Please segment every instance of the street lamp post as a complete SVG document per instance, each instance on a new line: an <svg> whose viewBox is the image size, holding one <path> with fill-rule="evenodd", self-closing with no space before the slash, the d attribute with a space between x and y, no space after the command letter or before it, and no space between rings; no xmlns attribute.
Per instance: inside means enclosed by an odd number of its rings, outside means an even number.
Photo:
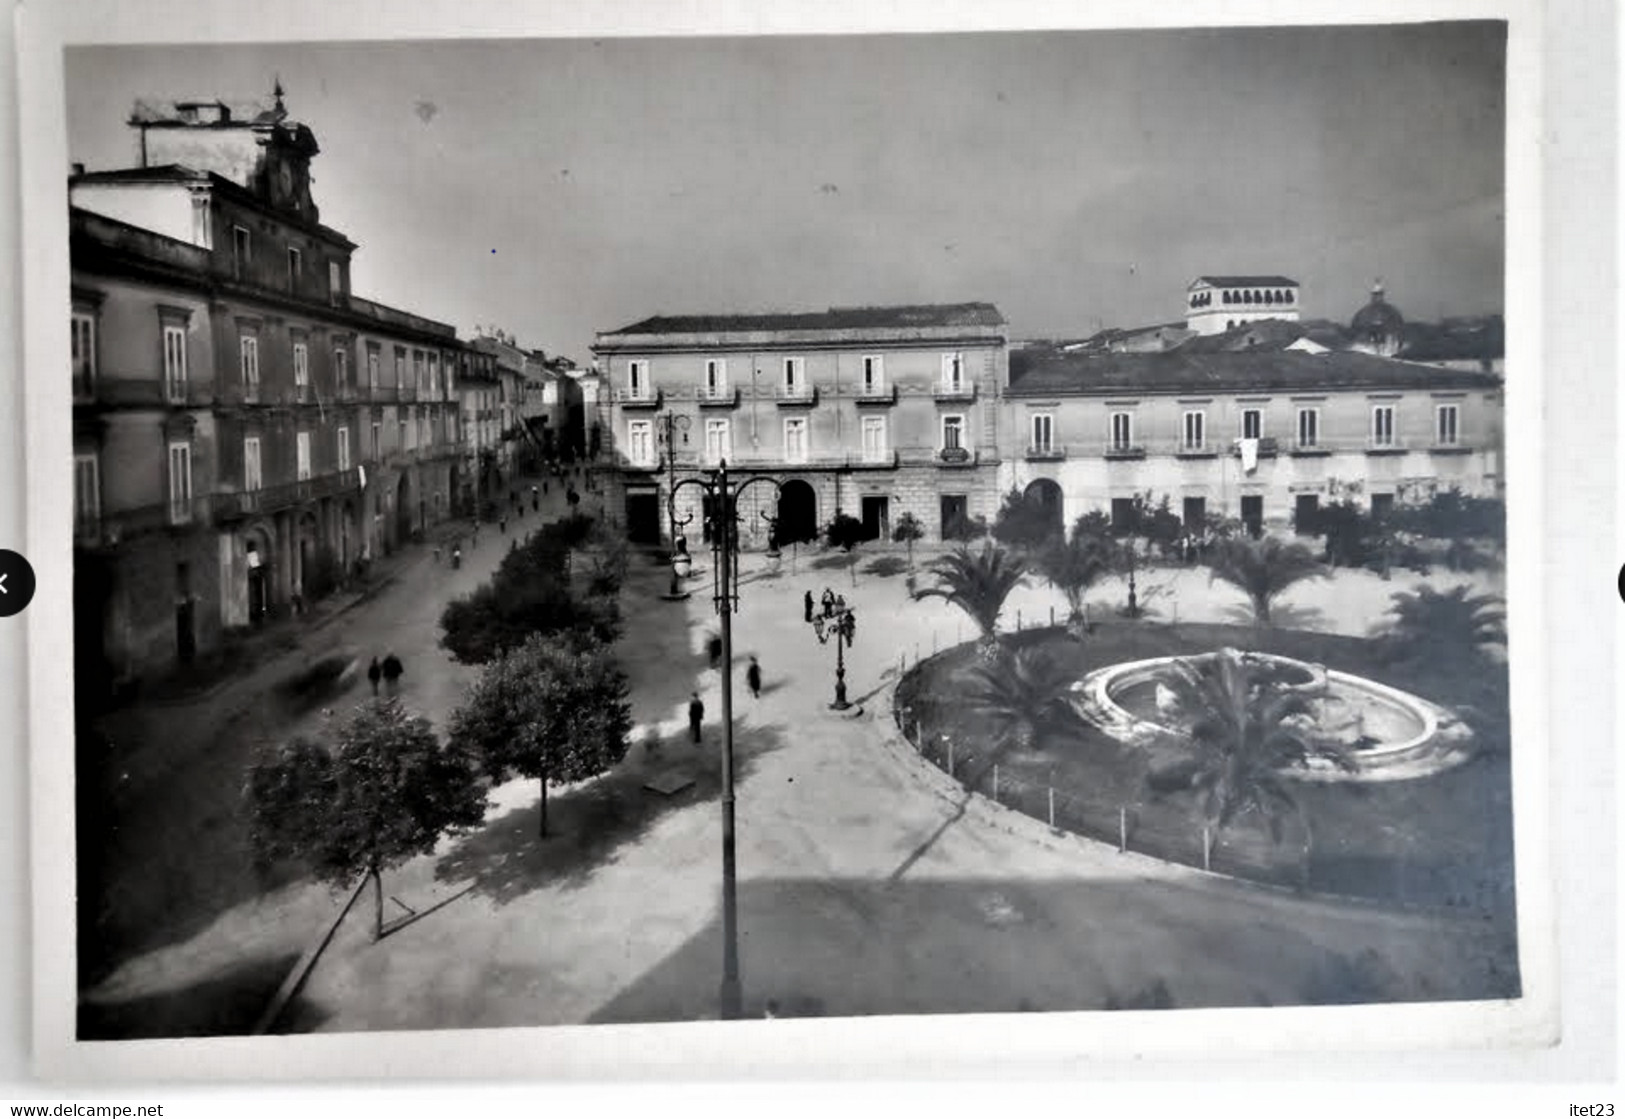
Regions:
<svg viewBox="0 0 1625 1119"><path fill-rule="evenodd" d="M842 597L826 587L821 599L822 612L812 617L812 624L820 644L827 644L833 637L837 651L835 701L830 705L833 710L846 710L851 706L847 699L845 682L844 649L851 646L855 635L855 614Z"/></svg>
<svg viewBox="0 0 1625 1119"><path fill-rule="evenodd" d="M763 482L778 490L779 482L767 476L752 476L736 482L730 479L725 459L707 478L687 478L673 485L668 498L671 521L676 527L675 496L684 487L694 485L702 491L702 508L711 544L714 580L713 604L721 619L722 660L721 695L723 733L722 766L722 850L724 959L720 995L721 1018L734 1019L740 1016L741 998L738 951L732 697L732 614L738 609L739 497L750 486ZM691 513L682 523L692 519Z"/></svg>
<svg viewBox="0 0 1625 1119"><path fill-rule="evenodd" d="M666 455L668 474L668 498L670 538L672 549L670 590L665 597L668 601L679 601L689 599L689 593L681 588L681 581L690 571L690 561L685 544L677 532L680 526L675 513L675 504L669 499L676 487L675 468L676 445L674 430L687 431L690 425L689 417L667 411L664 415ZM680 524L685 524L692 518L688 516Z"/></svg>

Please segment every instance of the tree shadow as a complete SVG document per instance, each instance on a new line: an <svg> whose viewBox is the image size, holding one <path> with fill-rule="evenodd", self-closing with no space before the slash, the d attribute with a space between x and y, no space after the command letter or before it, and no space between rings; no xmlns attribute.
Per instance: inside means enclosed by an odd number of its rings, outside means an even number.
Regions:
<svg viewBox="0 0 1625 1119"><path fill-rule="evenodd" d="M632 745L625 760L609 774L561 793L548 792L548 837L537 837L540 800L510 811L449 849L435 864L436 881L471 883L473 891L504 905L538 889L555 884L573 890L586 884L595 870L614 861L622 848L640 841L659 820L681 809L721 799L720 728L708 723L699 746L691 743L687 729L664 736L652 735ZM760 758L786 744L779 726L735 726L734 779L741 783L754 771ZM659 778L680 786L668 795L645 786Z"/></svg>
<svg viewBox="0 0 1625 1119"><path fill-rule="evenodd" d="M907 562L895 556L880 556L860 568L862 573L884 578L894 576L905 572L908 568Z"/></svg>
<svg viewBox="0 0 1625 1119"><path fill-rule="evenodd" d="M81 1040L102 1040L249 1035L299 958L296 954L286 953L238 964L206 979L175 989L118 1001L81 1001L78 1008L77 1036ZM285 1011L280 1021L302 1033L319 1026L326 1016L297 996Z"/></svg>

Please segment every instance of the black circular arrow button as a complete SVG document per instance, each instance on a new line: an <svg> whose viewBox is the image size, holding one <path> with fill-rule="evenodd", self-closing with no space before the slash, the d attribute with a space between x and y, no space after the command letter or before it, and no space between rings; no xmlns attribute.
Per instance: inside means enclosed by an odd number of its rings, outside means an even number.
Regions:
<svg viewBox="0 0 1625 1119"><path fill-rule="evenodd" d="M21 613L29 604L35 592L36 580L34 571L25 557L15 551L0 549L0 617L8 617Z"/></svg>

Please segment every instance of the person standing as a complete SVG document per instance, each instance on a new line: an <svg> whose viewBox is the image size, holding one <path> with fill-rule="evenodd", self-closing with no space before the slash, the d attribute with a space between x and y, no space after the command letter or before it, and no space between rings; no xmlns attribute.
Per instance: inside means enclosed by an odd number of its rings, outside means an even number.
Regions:
<svg viewBox="0 0 1625 1119"><path fill-rule="evenodd" d="M397 693L398 687L398 682L404 671L402 661L391 651L386 655L381 667L381 672L388 694L393 695Z"/></svg>
<svg viewBox="0 0 1625 1119"><path fill-rule="evenodd" d="M701 743L701 729L704 717L704 706L697 692L693 692L691 696L691 700L688 710L691 741L695 744Z"/></svg>
<svg viewBox="0 0 1625 1119"><path fill-rule="evenodd" d="M747 684L754 698L759 700L761 688L761 670L756 655L751 655L750 662L746 675Z"/></svg>
<svg viewBox="0 0 1625 1119"><path fill-rule="evenodd" d="M382 671L379 660L376 655L371 658L367 673L372 689L372 694L376 697L379 692L379 687Z"/></svg>
<svg viewBox="0 0 1625 1119"><path fill-rule="evenodd" d="M532 501L533 505L533 511L539 511L539 489L534 483L531 488Z"/></svg>
<svg viewBox="0 0 1625 1119"><path fill-rule="evenodd" d="M506 523L506 516L504 515L499 518L499 532L505 535Z"/></svg>
<svg viewBox="0 0 1625 1119"><path fill-rule="evenodd" d="M804 620L808 623L813 622L814 600L812 592L807 590L804 596Z"/></svg>

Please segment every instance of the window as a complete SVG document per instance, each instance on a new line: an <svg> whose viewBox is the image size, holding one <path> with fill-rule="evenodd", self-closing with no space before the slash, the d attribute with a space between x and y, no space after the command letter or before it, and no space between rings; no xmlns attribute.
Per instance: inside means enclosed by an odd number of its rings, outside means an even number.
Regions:
<svg viewBox="0 0 1625 1119"><path fill-rule="evenodd" d="M727 389L726 362L720 359L707 359L705 363L705 374L704 391L707 398L716 399L726 395Z"/></svg>
<svg viewBox="0 0 1625 1119"><path fill-rule="evenodd" d="M809 454L807 421L805 417L785 418L784 430L785 461L791 463L807 463Z"/></svg>
<svg viewBox="0 0 1625 1119"><path fill-rule="evenodd" d="M424 355L422 351L414 350L412 367L413 377L413 384L418 394L423 398L427 399L427 387L425 381L425 372Z"/></svg>
<svg viewBox="0 0 1625 1119"><path fill-rule="evenodd" d="M296 477L300 482L311 478L310 434L308 431L299 431L296 436Z"/></svg>
<svg viewBox="0 0 1625 1119"><path fill-rule="evenodd" d="M1242 411L1241 422L1241 437L1245 439L1262 439L1262 410L1254 408L1249 408Z"/></svg>
<svg viewBox="0 0 1625 1119"><path fill-rule="evenodd" d="M250 253L251 246L249 229L239 226L233 226L233 278L240 281L248 279L248 272L251 258Z"/></svg>
<svg viewBox="0 0 1625 1119"><path fill-rule="evenodd" d="M290 292L298 293L299 289L302 271L302 255L299 249L291 247L287 249L288 263L288 279Z"/></svg>
<svg viewBox="0 0 1625 1119"><path fill-rule="evenodd" d="M184 401L186 393L187 371L186 330L184 326L173 324L164 324L162 329L165 391L166 398L173 402Z"/></svg>
<svg viewBox="0 0 1625 1119"><path fill-rule="evenodd" d="M879 354L862 357L862 392L867 395L881 393L884 387L884 374L883 359Z"/></svg>
<svg viewBox="0 0 1625 1119"><path fill-rule="evenodd" d="M649 420L635 420L628 423L628 452L630 460L633 464L644 466L653 465L655 461L653 431L653 422Z"/></svg>
<svg viewBox="0 0 1625 1119"><path fill-rule="evenodd" d="M1199 451L1205 448L1205 412L1197 410L1183 412L1182 439L1182 449L1189 451Z"/></svg>
<svg viewBox="0 0 1625 1119"><path fill-rule="evenodd" d="M398 346L395 350L395 388L398 395L405 385L405 349Z"/></svg>
<svg viewBox="0 0 1625 1119"><path fill-rule="evenodd" d="M370 428L370 458L375 461L380 458L381 444L381 422L372 422Z"/></svg>
<svg viewBox="0 0 1625 1119"><path fill-rule="evenodd" d="M865 462L884 462L888 457L886 417L882 416L864 416L862 422L862 455Z"/></svg>
<svg viewBox="0 0 1625 1119"><path fill-rule="evenodd" d="M432 397L438 397L439 391L439 361L438 354L431 352L427 355L428 367L429 389Z"/></svg>
<svg viewBox="0 0 1625 1119"><path fill-rule="evenodd" d="M452 399L455 392L456 366L451 356L447 355L445 362L445 387L447 399Z"/></svg>
<svg viewBox="0 0 1625 1119"><path fill-rule="evenodd" d="M246 493L259 490L263 486L261 460L261 446L259 437L246 437L244 443L243 489Z"/></svg>
<svg viewBox="0 0 1625 1119"><path fill-rule="evenodd" d="M1053 415L1048 413L1038 413L1031 416L1031 450L1040 453L1050 453L1053 449Z"/></svg>
<svg viewBox="0 0 1625 1119"><path fill-rule="evenodd" d="M337 456L338 470L342 472L350 469L351 463L350 431L347 426L340 426L337 430Z"/></svg>
<svg viewBox="0 0 1625 1119"><path fill-rule="evenodd" d="M782 373L782 380L783 391L786 396L800 396L805 394L806 386L804 363L804 359L797 357L788 357L783 360Z"/></svg>
<svg viewBox="0 0 1625 1119"><path fill-rule="evenodd" d="M1297 422L1297 445L1301 448L1313 448L1318 446L1319 408L1299 408Z"/></svg>
<svg viewBox="0 0 1625 1119"><path fill-rule="evenodd" d="M1376 447L1394 447L1394 407L1390 405L1379 405L1372 408L1371 444Z"/></svg>
<svg viewBox="0 0 1625 1119"><path fill-rule="evenodd" d="M82 397L91 393L96 375L96 318L90 313L75 312L72 317L71 326L72 375L74 395Z"/></svg>
<svg viewBox="0 0 1625 1119"><path fill-rule="evenodd" d="M964 450L965 419L963 415L944 415L942 419L942 450Z"/></svg>
<svg viewBox="0 0 1625 1119"><path fill-rule="evenodd" d="M707 463L716 464L730 455L730 427L728 419L707 419L705 429L705 452Z"/></svg>
<svg viewBox="0 0 1625 1119"><path fill-rule="evenodd" d="M253 335L241 335L240 340L240 363L244 400L250 403L257 402L259 398L259 383L258 338ZM295 360L296 376L297 382L299 363L298 350L296 346Z"/></svg>
<svg viewBox="0 0 1625 1119"><path fill-rule="evenodd" d="M953 392L963 391L963 355L958 353L942 354L942 383L944 388Z"/></svg>
<svg viewBox="0 0 1625 1119"><path fill-rule="evenodd" d="M95 453L81 453L74 456L74 496L75 526L80 534L96 535L99 528L99 469L98 458Z"/></svg>
<svg viewBox="0 0 1625 1119"><path fill-rule="evenodd" d="M1459 440L1459 407L1455 404L1440 404L1436 410L1436 443L1440 446L1456 446Z"/></svg>
<svg viewBox="0 0 1625 1119"><path fill-rule="evenodd" d="M342 391L351 387L347 348L338 345L334 350L335 386L336 391Z"/></svg>
<svg viewBox="0 0 1625 1119"><path fill-rule="evenodd" d="M374 347L369 347L367 354L367 386L370 393L375 393L379 386L380 360L379 351Z"/></svg>
<svg viewBox="0 0 1625 1119"><path fill-rule="evenodd" d="M398 420L398 435L397 450L404 453L408 448L407 436L408 428L406 419L404 417Z"/></svg>
<svg viewBox="0 0 1625 1119"><path fill-rule="evenodd" d="M187 523L191 518L192 481L191 474L191 450L189 442L171 442L168 448L170 522L174 524Z"/></svg>
<svg viewBox="0 0 1625 1119"><path fill-rule="evenodd" d="M329 277L329 294L330 302L337 303L340 297L345 294L342 263L336 260L330 260L328 265Z"/></svg>
<svg viewBox="0 0 1625 1119"><path fill-rule="evenodd" d="M1114 451L1127 451L1133 447L1133 418L1130 412L1116 412L1111 414L1110 421L1110 449Z"/></svg>
<svg viewBox="0 0 1625 1119"><path fill-rule="evenodd" d="M640 400L649 398L649 383L648 362L643 360L636 360L628 362L628 398L635 400Z"/></svg>

